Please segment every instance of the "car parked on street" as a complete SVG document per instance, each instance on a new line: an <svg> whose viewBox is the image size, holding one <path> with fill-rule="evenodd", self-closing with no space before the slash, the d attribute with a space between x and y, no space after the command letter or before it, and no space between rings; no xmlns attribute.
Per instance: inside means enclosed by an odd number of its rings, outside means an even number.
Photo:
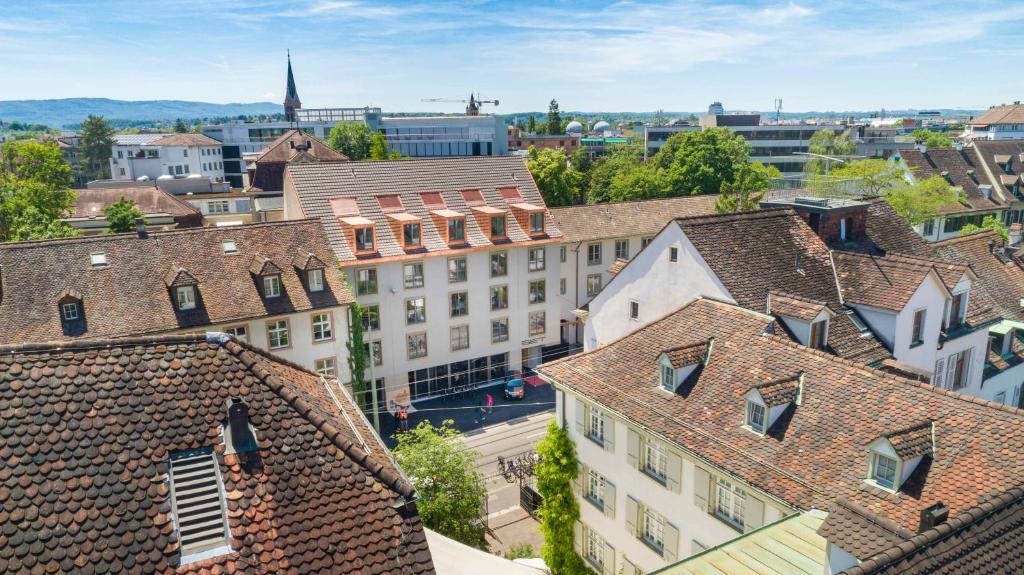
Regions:
<svg viewBox="0 0 1024 575"><path fill-rule="evenodd" d="M517 378L513 378L506 383L504 392L507 399L521 399L525 398L525 390L526 386L524 380Z"/></svg>

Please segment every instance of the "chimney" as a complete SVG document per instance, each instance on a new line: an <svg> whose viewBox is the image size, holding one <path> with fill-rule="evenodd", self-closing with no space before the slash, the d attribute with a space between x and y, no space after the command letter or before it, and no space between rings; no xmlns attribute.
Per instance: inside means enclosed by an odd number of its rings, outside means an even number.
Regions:
<svg viewBox="0 0 1024 575"><path fill-rule="evenodd" d="M949 508L943 502L939 502L921 511L918 533L926 531L946 522L948 518Z"/></svg>
<svg viewBox="0 0 1024 575"><path fill-rule="evenodd" d="M255 433L249 421L249 412L248 405L240 397L231 397L228 404L228 424L225 428L225 455L251 452L257 450Z"/></svg>
<svg viewBox="0 0 1024 575"><path fill-rule="evenodd" d="M990 238L988 242L989 253L994 254L995 252L995 247L996 243L995 240Z"/></svg>
<svg viewBox="0 0 1024 575"><path fill-rule="evenodd" d="M964 146L963 142L957 140L953 142L953 146L955 150L959 152L963 150Z"/></svg>
<svg viewBox="0 0 1024 575"><path fill-rule="evenodd" d="M137 218L136 217L134 221L137 235L140 239L145 239L148 235L145 227L145 223L144 218Z"/></svg>

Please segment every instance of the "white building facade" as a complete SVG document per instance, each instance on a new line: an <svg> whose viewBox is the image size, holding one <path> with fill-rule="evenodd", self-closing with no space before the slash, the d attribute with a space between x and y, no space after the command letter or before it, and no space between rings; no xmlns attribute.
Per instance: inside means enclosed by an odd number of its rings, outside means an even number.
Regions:
<svg viewBox="0 0 1024 575"><path fill-rule="evenodd" d="M163 177L177 178L198 177L207 178L214 182L224 182L224 169L221 143L199 134L150 134L146 135L116 135L110 162L112 180L137 180L141 178L153 180Z"/></svg>

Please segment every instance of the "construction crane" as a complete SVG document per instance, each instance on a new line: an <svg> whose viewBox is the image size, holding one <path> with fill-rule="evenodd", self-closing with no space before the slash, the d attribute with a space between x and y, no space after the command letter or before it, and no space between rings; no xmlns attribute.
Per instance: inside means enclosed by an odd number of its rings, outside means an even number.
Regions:
<svg viewBox="0 0 1024 575"><path fill-rule="evenodd" d="M473 116L479 115L480 111L480 106L483 104L492 104L495 106L499 106L499 100L484 100L480 99L478 94L475 96L471 93L469 100L461 99L432 98L426 99L421 99L421 102L463 103L467 104L466 109L466 115Z"/></svg>

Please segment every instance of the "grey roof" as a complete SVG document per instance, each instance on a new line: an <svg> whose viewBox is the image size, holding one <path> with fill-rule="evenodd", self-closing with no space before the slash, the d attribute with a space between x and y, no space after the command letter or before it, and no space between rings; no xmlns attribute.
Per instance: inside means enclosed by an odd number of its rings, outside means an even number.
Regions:
<svg viewBox="0 0 1024 575"><path fill-rule="evenodd" d="M147 145L153 142L169 135L170 134L118 134L113 136L114 141L116 145Z"/></svg>

